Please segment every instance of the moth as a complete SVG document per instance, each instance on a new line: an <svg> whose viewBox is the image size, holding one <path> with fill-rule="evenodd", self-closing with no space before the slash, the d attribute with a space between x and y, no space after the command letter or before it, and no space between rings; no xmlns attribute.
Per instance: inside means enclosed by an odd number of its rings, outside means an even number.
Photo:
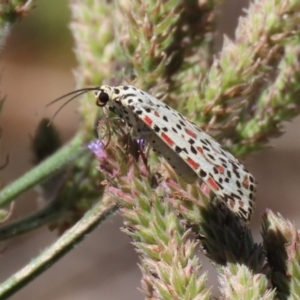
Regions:
<svg viewBox="0 0 300 300"><path fill-rule="evenodd" d="M143 91L132 86L113 86L103 85L96 89L96 104L101 107L107 109L118 116L131 128L135 137L144 139L152 146L155 151L167 160L177 173L180 176L188 183L193 183L199 178L208 185L211 190L237 215L246 222L248 222L254 209L256 182L254 178L236 158L230 153L222 148L221 145L210 136L181 114L156 98Z"/></svg>

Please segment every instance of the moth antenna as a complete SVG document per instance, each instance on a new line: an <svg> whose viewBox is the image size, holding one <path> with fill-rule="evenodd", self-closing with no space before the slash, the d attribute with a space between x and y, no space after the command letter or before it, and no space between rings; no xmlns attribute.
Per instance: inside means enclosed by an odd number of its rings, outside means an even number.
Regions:
<svg viewBox="0 0 300 300"><path fill-rule="evenodd" d="M93 87L89 88L86 88L78 89L63 95L58 98L55 99L50 102L43 107L46 108L63 99L74 94L78 93L78 96L86 92L91 91L96 91L100 89L97 87ZM76 96L72 98L73 100Z"/></svg>
<svg viewBox="0 0 300 300"><path fill-rule="evenodd" d="M96 87L92 87L90 88L86 88L78 89L63 95L58 98L55 99L47 104L40 110L36 113L36 115L40 114L43 111L50 106L63 99L69 96L76 94L76 95L72 97L63 104L55 113L52 117L49 122L50 125L51 123L55 117L61 110L64 107L70 102L77 97L89 91L96 91L100 89Z"/></svg>
<svg viewBox="0 0 300 300"><path fill-rule="evenodd" d="M77 91L75 91L78 93L69 99L64 103L60 106L51 118L49 122L49 126L50 125L59 112L68 104L73 100L91 90L82 90L81 93L78 89ZM59 100L64 99L62 98L59 99L59 98L54 100L55 102L52 101L49 105L45 107L45 108ZM69 94L64 96L66 97L73 94L69 93L67 93Z"/></svg>

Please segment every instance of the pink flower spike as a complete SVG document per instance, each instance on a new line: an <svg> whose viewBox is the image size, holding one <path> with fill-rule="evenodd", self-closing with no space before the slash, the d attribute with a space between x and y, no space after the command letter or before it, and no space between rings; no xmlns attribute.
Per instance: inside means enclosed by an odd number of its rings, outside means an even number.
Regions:
<svg viewBox="0 0 300 300"><path fill-rule="evenodd" d="M127 201L131 203L132 201L132 195L131 195L128 193L123 192L121 189L116 188L112 186L108 186L108 189L109 193L110 193L116 197L120 198Z"/></svg>
<svg viewBox="0 0 300 300"><path fill-rule="evenodd" d="M204 194L204 195L208 197L211 191L211 190L207 184L203 183L202 183L200 188L201 190Z"/></svg>

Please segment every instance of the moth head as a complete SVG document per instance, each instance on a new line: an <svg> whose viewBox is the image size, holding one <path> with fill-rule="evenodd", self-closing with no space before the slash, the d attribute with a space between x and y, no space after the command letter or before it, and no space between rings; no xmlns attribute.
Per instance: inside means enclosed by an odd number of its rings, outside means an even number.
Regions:
<svg viewBox="0 0 300 300"><path fill-rule="evenodd" d="M95 94L96 100L96 105L103 107L112 99L113 91L111 87L104 85L102 86L100 86L99 90L97 90Z"/></svg>

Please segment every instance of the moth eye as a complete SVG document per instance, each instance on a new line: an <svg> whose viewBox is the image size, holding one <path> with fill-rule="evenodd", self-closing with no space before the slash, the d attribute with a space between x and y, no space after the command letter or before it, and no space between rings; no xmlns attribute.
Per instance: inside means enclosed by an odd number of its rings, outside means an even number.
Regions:
<svg viewBox="0 0 300 300"><path fill-rule="evenodd" d="M102 91L98 94L98 95L96 104L101 107L105 106L106 104L109 100L109 95L106 93Z"/></svg>

